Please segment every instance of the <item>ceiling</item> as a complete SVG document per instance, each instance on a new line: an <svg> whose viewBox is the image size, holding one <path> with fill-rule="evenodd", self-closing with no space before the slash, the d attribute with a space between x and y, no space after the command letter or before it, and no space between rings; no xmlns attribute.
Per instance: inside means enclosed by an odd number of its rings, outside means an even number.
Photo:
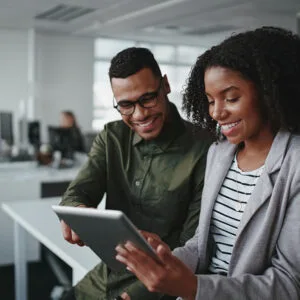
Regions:
<svg viewBox="0 0 300 300"><path fill-rule="evenodd" d="M14 29L35 28L39 31L47 32L66 33L73 35L93 37L104 36L170 43L196 45L207 47L222 40L233 32L237 32L265 25L279 26L290 29L295 32L297 31L297 14L300 10L300 0L59 0L0 0L0 28Z"/></svg>

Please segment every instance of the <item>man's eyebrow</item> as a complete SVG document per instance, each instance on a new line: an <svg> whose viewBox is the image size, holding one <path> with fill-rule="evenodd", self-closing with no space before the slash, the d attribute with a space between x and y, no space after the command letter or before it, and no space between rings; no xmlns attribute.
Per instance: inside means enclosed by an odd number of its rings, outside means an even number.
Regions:
<svg viewBox="0 0 300 300"><path fill-rule="evenodd" d="M152 92L147 92L143 94L135 100L122 99L116 102L119 102L117 103L124 102L132 102L137 101L142 98L149 95L154 94L156 94L156 91L150 91Z"/></svg>

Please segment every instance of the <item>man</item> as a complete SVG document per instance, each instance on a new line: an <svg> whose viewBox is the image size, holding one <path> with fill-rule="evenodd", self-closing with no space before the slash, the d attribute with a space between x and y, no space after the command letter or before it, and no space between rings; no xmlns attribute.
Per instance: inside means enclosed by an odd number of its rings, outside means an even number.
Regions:
<svg viewBox="0 0 300 300"><path fill-rule="evenodd" d="M63 198L61 205L97 207L103 196L106 192L106 208L123 211L139 229L156 233L172 248L184 244L194 233L198 220L207 150L211 141L199 132L195 133L191 124L182 120L176 108L168 99L170 88L167 76L162 76L160 69L152 53L147 49L134 47L123 50L112 59L109 71L109 75L114 98L114 107L121 113L122 121L109 122L95 139L86 164L81 170L77 177L70 185ZM129 271L119 272L110 271L104 264L99 264L80 281L70 293L76 295L66 299L92 300L97 299L118 299L144 300L159 299L160 295L149 292ZM72 243L82 244L78 236L62 221L62 228L65 239Z"/></svg>

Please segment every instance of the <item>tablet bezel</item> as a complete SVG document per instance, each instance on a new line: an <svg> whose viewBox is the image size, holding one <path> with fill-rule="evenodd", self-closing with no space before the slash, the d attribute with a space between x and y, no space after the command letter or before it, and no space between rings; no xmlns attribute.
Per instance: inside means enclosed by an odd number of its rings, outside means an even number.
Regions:
<svg viewBox="0 0 300 300"><path fill-rule="evenodd" d="M90 208L76 207L53 205L52 208L59 218L63 220L71 227L73 231L77 233L85 244L90 247L93 252L110 268L115 271L119 271L125 269L125 265L115 259L117 253L115 248L118 244L122 244L129 240L139 248L147 253L154 259L159 262L160 260L155 251L140 233L136 227L122 211L114 210L107 210ZM91 229L98 227L94 232Z"/></svg>

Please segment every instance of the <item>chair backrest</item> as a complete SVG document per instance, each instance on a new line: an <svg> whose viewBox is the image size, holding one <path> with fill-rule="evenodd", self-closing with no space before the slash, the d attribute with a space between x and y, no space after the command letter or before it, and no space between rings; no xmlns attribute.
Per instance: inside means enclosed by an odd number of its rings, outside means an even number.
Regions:
<svg viewBox="0 0 300 300"><path fill-rule="evenodd" d="M98 133L99 132L87 132L83 134L84 138L84 143L85 147L85 151L87 154L90 150L94 140Z"/></svg>

